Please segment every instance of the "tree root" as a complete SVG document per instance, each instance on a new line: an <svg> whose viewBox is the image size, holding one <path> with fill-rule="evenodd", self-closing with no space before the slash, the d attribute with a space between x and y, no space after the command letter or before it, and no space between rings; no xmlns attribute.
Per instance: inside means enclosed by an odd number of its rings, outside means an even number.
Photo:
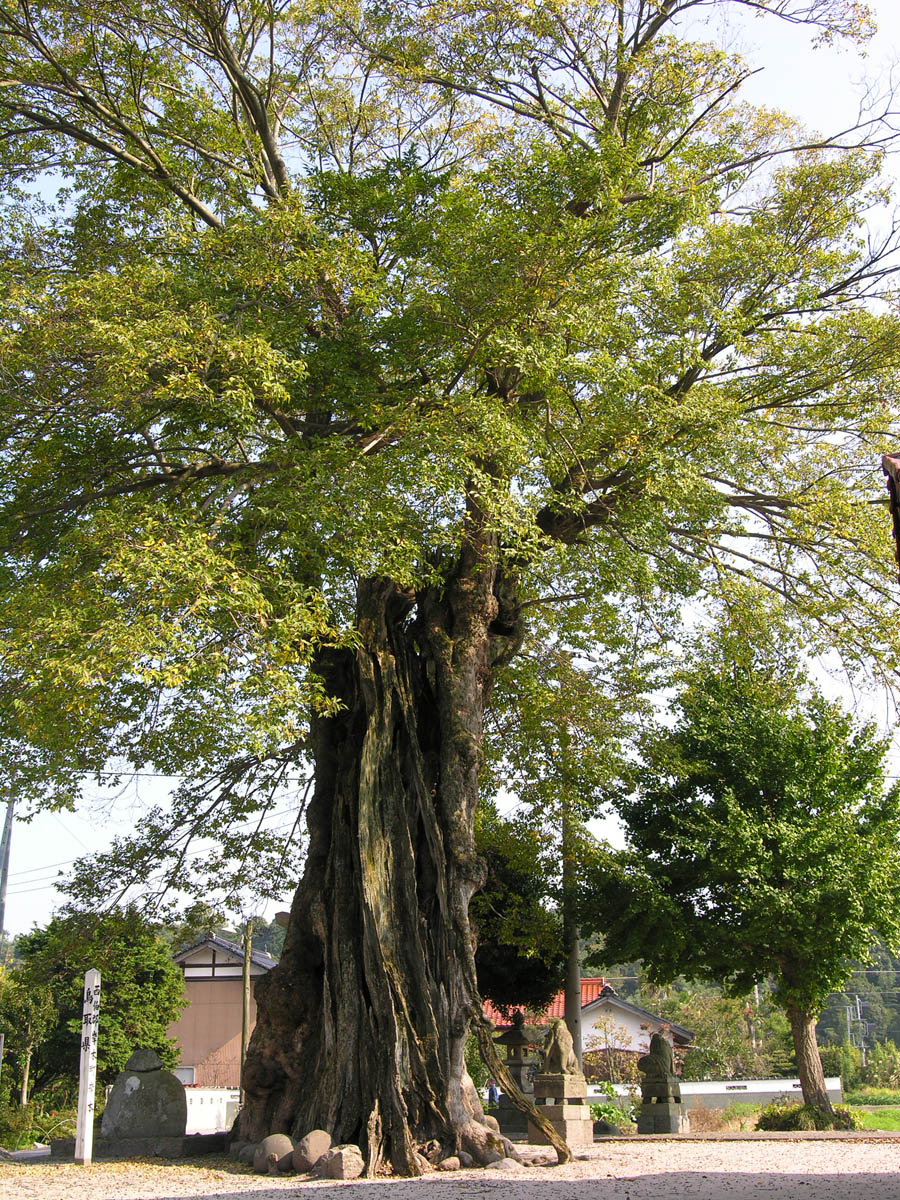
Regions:
<svg viewBox="0 0 900 1200"><path fill-rule="evenodd" d="M513 1106L527 1117L530 1122L541 1131L549 1145L555 1150L560 1164L572 1161L573 1155L567 1144L560 1136L550 1122L527 1097L522 1094L500 1056L492 1037L493 1026L480 1010L472 1014L471 1024L477 1038L482 1058L492 1073L494 1078L499 1081Z"/></svg>

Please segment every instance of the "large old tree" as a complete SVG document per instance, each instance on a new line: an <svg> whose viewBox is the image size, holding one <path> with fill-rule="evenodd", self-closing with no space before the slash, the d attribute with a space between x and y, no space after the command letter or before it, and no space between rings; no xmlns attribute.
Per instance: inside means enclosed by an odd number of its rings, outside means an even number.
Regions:
<svg viewBox="0 0 900 1200"><path fill-rule="evenodd" d="M887 303L891 246L864 237L865 212L880 203L878 114L832 142L738 101L746 64L713 45L679 40L679 19L703 16L700 0L361 5L265 0L1 0L0 160L4 171L2 356L3 760L17 792L43 804L72 802L83 773L108 765L189 775L169 814L154 814L93 876L106 889L172 851L183 884L189 835L222 835L225 857L240 858L235 826L270 803L280 781L312 767L307 854L280 964L259 988L259 1019L245 1070L244 1137L322 1126L365 1147L370 1170L419 1171L416 1145L483 1147L485 1134L463 1072L466 1028L479 1011L467 903L483 877L472 835L491 686L512 706L555 684L545 649L570 652L612 700L655 636L667 636L683 598L757 578L843 650L894 645L896 611L885 605L891 551L872 458L890 445L900 328ZM860 6L840 0L755 0L749 7L835 35L865 33Z"/></svg>

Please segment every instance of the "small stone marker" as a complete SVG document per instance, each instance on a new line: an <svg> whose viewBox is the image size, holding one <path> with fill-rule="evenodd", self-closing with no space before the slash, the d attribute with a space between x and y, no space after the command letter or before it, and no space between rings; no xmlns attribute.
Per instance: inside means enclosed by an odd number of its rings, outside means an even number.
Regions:
<svg viewBox="0 0 900 1200"><path fill-rule="evenodd" d="M96 969L89 969L85 975L84 982L79 1085L74 1162L81 1165L90 1165L92 1160L97 1060L97 1047L101 984L101 975Z"/></svg>

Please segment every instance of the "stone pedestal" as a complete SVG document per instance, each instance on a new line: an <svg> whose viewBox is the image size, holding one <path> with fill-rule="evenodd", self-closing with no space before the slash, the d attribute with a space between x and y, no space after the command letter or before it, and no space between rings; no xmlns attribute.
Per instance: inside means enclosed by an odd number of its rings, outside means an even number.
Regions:
<svg viewBox="0 0 900 1200"><path fill-rule="evenodd" d="M642 1105L638 1117L637 1130L638 1134L672 1134L681 1133L684 1128L683 1106L680 1101L659 1101L649 1102L645 1100Z"/></svg>
<svg viewBox="0 0 900 1200"><path fill-rule="evenodd" d="M525 1115L513 1106L506 1093L501 1092L498 1107L496 1114L501 1133L511 1141L528 1141L528 1133L529 1123Z"/></svg>
<svg viewBox="0 0 900 1200"><path fill-rule="evenodd" d="M557 1132L571 1148L588 1146L593 1144L593 1123L587 1100L585 1077L581 1074L537 1074L534 1083L534 1101L537 1108L552 1124ZM527 1126L529 1143L546 1144L544 1136L530 1121Z"/></svg>

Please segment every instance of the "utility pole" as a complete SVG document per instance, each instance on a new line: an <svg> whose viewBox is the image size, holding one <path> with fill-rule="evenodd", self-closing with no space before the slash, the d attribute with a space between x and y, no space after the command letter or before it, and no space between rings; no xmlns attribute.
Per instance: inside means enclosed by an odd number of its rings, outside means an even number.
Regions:
<svg viewBox="0 0 900 1200"><path fill-rule="evenodd" d="M572 820L567 800L564 799L562 817L562 873L563 897L563 933L566 952L566 968L564 998L564 1018L573 1042L573 1048L578 1064L578 1070L582 1071L581 980L580 945L580 932L575 914L576 880L575 840L573 836Z"/></svg>
<svg viewBox="0 0 900 1200"><path fill-rule="evenodd" d="M5 927L5 909L10 853L11 837L13 824L15 800L11 798L7 803L2 839L0 843L0 937L2 937Z"/></svg>
<svg viewBox="0 0 900 1200"><path fill-rule="evenodd" d="M240 1064L241 1068L241 1082L243 1085L243 1072L250 1032L250 1015L251 977L250 973L252 946L252 938L254 918L249 916L245 923L243 931L242 997L242 1020ZM241 1087L241 1098L243 1103L243 1087Z"/></svg>

